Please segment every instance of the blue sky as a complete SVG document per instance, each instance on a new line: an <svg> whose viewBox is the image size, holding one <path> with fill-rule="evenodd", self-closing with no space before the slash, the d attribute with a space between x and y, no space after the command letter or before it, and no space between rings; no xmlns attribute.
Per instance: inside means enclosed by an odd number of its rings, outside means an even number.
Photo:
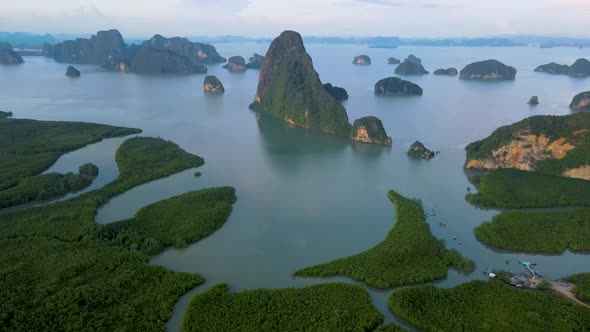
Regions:
<svg viewBox="0 0 590 332"><path fill-rule="evenodd" d="M207 35L216 36L229 34L262 37L273 37L285 29L297 30L305 35L328 36L373 36L377 35L409 37L467 37L524 34L556 36L588 37L590 10L590 0L497 0L491 1L469 0L254 0L23 0L3 2L0 12L0 31L25 31L41 33L86 33L116 27L127 37L141 37L156 34L190 36Z"/></svg>

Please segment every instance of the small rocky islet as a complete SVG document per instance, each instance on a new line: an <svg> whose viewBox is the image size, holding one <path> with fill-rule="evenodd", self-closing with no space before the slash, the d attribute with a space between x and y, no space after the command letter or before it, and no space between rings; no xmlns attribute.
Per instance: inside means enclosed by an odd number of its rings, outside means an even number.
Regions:
<svg viewBox="0 0 590 332"><path fill-rule="evenodd" d="M349 97L347 92L344 88L336 86L334 86L330 83L325 83L323 85L327 92L333 97L337 100L342 101L347 100Z"/></svg>
<svg viewBox="0 0 590 332"><path fill-rule="evenodd" d="M458 70L455 68L448 68L446 69L438 69L433 72L434 75L449 76L457 76L458 74Z"/></svg>
<svg viewBox="0 0 590 332"><path fill-rule="evenodd" d="M517 72L514 67L508 66L495 59L481 61L475 62L468 65L460 71L459 78L465 80L514 80Z"/></svg>
<svg viewBox="0 0 590 332"><path fill-rule="evenodd" d="M371 58L367 55L361 55L354 57L354 58L352 63L356 65L370 65L371 63Z"/></svg>
<svg viewBox="0 0 590 332"><path fill-rule="evenodd" d="M410 96L413 95L422 96L424 90L418 85L409 81L403 80L397 77L389 77L380 80L375 84L374 89L376 95Z"/></svg>
<svg viewBox="0 0 590 332"><path fill-rule="evenodd" d="M430 73L423 67L421 59L412 54L411 54L395 69L394 73L398 75L426 75Z"/></svg>
<svg viewBox="0 0 590 332"><path fill-rule="evenodd" d="M203 89L205 93L214 94L220 94L225 92L224 86L221 82L217 77L212 75L209 75L205 77L203 84Z"/></svg>
<svg viewBox="0 0 590 332"><path fill-rule="evenodd" d="M79 70L73 66L68 66L66 70L66 71L65 75L71 78L75 78L80 77L81 74Z"/></svg>
<svg viewBox="0 0 590 332"><path fill-rule="evenodd" d="M390 57L389 59L388 57L388 64L401 64L401 60L394 57Z"/></svg>
<svg viewBox="0 0 590 332"><path fill-rule="evenodd" d="M261 54L254 53L252 57L249 58L249 61L247 65L245 66L249 69L259 69L261 68L264 61L264 56L260 55Z"/></svg>
<svg viewBox="0 0 590 332"><path fill-rule="evenodd" d="M539 103L539 97L537 96L533 96L529 99L528 104L531 105L538 105Z"/></svg>
<svg viewBox="0 0 590 332"><path fill-rule="evenodd" d="M556 75L567 75L575 77L585 77L590 76L590 61L584 58L580 58L575 61L571 66L558 64L554 62L538 66L534 71L537 72L546 73Z"/></svg>
<svg viewBox="0 0 590 332"><path fill-rule="evenodd" d="M347 137L351 139L367 143L390 145L391 141L387 135L380 121L372 117L363 118L351 125L346 111L339 100L333 96L322 83L313 66L312 60L305 48L301 35L294 31L283 31L270 45L260 72L259 81L254 101L250 106L251 110L268 113L283 120L291 125L318 130L327 133Z"/></svg>
<svg viewBox="0 0 590 332"><path fill-rule="evenodd" d="M227 69L231 72L242 72L246 70L247 69L247 65L245 59L241 56L233 56L228 59L228 60L227 64L222 67L225 69Z"/></svg>
<svg viewBox="0 0 590 332"><path fill-rule="evenodd" d="M419 141L415 141L410 147L407 153L407 155L414 158L431 159L435 157L436 153L426 148L423 143Z"/></svg>

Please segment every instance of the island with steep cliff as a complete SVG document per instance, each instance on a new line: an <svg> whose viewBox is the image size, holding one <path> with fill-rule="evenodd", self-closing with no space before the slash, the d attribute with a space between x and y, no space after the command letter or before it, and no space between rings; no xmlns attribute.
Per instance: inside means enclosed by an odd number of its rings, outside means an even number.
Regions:
<svg viewBox="0 0 590 332"><path fill-rule="evenodd" d="M488 137L482 140L471 143L466 148L467 158L465 168L492 170L503 168L511 168L528 171L535 171L546 174L590 180L590 113L581 112L564 116L552 116L542 115L530 117L511 125L498 128Z"/></svg>
<svg viewBox="0 0 590 332"><path fill-rule="evenodd" d="M492 59L490 60L479 61L470 64L460 71L460 79L469 80L514 80L517 72L515 68L504 64L497 60Z"/></svg>
<svg viewBox="0 0 590 332"><path fill-rule="evenodd" d="M570 104L570 108L580 111L590 111L590 91L586 91L578 94L573 98L571 103Z"/></svg>
<svg viewBox="0 0 590 332"><path fill-rule="evenodd" d="M73 66L68 66L66 70L66 71L65 75L71 78L81 77L80 76L81 74L79 70Z"/></svg>
<svg viewBox="0 0 590 332"><path fill-rule="evenodd" d="M260 55L261 54L254 53L252 57L249 58L249 61L247 65L245 66L249 69L259 69L261 68L264 61L264 56Z"/></svg>
<svg viewBox="0 0 590 332"><path fill-rule="evenodd" d="M375 121L366 121L372 128L367 128L368 137L359 136L357 131L350 131L353 127L349 122L347 113L340 101L332 96L324 86L313 66L312 59L306 51L301 35L294 31L284 31L280 36L274 39L267 52L260 74L256 95L250 108L255 111L268 113L283 120L291 125L318 130L327 133L347 137L354 140L360 139L364 142L383 144L388 142L382 138L387 136L382 126L370 124ZM376 131L369 130L376 127ZM365 123L364 119L361 124Z"/></svg>
<svg viewBox="0 0 590 332"><path fill-rule="evenodd" d="M388 57L388 64L401 64L401 60L394 57L390 57L389 59Z"/></svg>
<svg viewBox="0 0 590 332"><path fill-rule="evenodd" d="M142 47L132 59L128 67L130 72L145 74L189 74L198 73L203 74L207 72L207 68L204 65L193 63L186 57L169 50L162 49L144 48Z"/></svg>
<svg viewBox="0 0 590 332"><path fill-rule="evenodd" d="M426 148L422 142L418 141L415 141L410 147L407 153L408 156L416 158L429 159L431 159L435 157L436 153Z"/></svg>
<svg viewBox="0 0 590 332"><path fill-rule="evenodd" d="M228 59L228 60L227 64L223 66L224 69L228 69L231 72L242 72L246 70L247 66L244 58L240 56L233 56Z"/></svg>
<svg viewBox="0 0 590 332"><path fill-rule="evenodd" d="M399 78L395 77L389 77L380 80L375 84L374 88L375 94L380 95L407 96L413 95L420 96L423 94L423 89L418 85L409 81L403 80Z"/></svg>
<svg viewBox="0 0 590 332"><path fill-rule="evenodd" d="M323 85L327 92L333 97L337 100L342 101L347 100L349 97L347 92L344 88L336 86L334 86L330 83L325 83Z"/></svg>
<svg viewBox="0 0 590 332"><path fill-rule="evenodd" d="M221 82L216 76L209 75L205 77L203 84L203 89L205 93L215 94L224 93L225 91L223 84Z"/></svg>
<svg viewBox="0 0 590 332"><path fill-rule="evenodd" d="M350 133L350 138L356 141L366 143L388 145L392 145L392 141L391 137L388 137L381 121L377 118L373 116L368 116L355 120L351 128Z"/></svg>
<svg viewBox="0 0 590 332"><path fill-rule="evenodd" d="M0 64L9 65L16 64L20 64L24 62L21 56L14 51L13 47L9 43L5 42L0 42Z"/></svg>
<svg viewBox="0 0 590 332"><path fill-rule="evenodd" d="M451 76L457 76L458 74L458 70L455 68L448 68L446 69L438 69L433 72L434 75Z"/></svg>
<svg viewBox="0 0 590 332"><path fill-rule="evenodd" d="M226 62L226 59L220 56L214 46L207 44L191 42L186 38L176 37L166 38L158 34L150 39L142 43L142 46L152 48L169 50L188 58L193 62L203 64L214 64Z"/></svg>
<svg viewBox="0 0 590 332"><path fill-rule="evenodd" d="M411 54L394 70L395 74L400 75L426 75L430 73L423 67L421 59Z"/></svg>
<svg viewBox="0 0 590 332"><path fill-rule="evenodd" d="M367 55L359 55L354 58L352 63L356 65L370 65L371 63L371 58Z"/></svg>
<svg viewBox="0 0 590 332"><path fill-rule="evenodd" d="M580 58L575 61L571 66L558 64L554 62L539 66L533 71L557 75L567 75L575 77L585 77L590 76L590 61L584 58Z"/></svg>

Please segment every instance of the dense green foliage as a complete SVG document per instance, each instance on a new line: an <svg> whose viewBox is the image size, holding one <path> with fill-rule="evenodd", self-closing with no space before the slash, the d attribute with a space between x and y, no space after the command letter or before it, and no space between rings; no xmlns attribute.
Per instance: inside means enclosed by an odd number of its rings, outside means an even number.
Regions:
<svg viewBox="0 0 590 332"><path fill-rule="evenodd" d="M469 193L465 196L469 202L476 205L487 207L526 208L568 206L590 206L590 181L563 177L513 169L498 169L484 175L473 176L471 180L478 189L478 193Z"/></svg>
<svg viewBox="0 0 590 332"><path fill-rule="evenodd" d="M80 174L76 174L69 172L65 174L57 173L51 173L22 178L17 186L12 187L0 192L0 208L8 207L21 204L53 198L65 195L69 193L79 191L90 185L98 173L98 169L95 165L88 163L80 167Z"/></svg>
<svg viewBox="0 0 590 332"><path fill-rule="evenodd" d="M389 299L389 306L392 311L418 328L425 331L553 331L559 332L587 331L590 326L590 310L574 304L569 300L544 291L524 291L497 281L486 282L480 281L472 281L452 289L442 289L431 286L423 286L412 288L405 288L395 291Z"/></svg>
<svg viewBox="0 0 590 332"><path fill-rule="evenodd" d="M420 203L402 196L391 190L388 195L391 201L395 204L396 214L396 222L390 231L385 240L374 247L362 253L330 262L305 268L294 273L299 276L319 276L324 277L338 275L345 275L374 287L381 288L387 288L430 281L443 278L447 275L449 265L463 271L472 271L475 263L463 257L456 250L447 250L443 242L437 239L431 234L429 226L426 222L423 209Z"/></svg>
<svg viewBox="0 0 590 332"><path fill-rule="evenodd" d="M475 234L479 240L489 245L500 248L520 251L533 252L562 253L567 249L586 251L590 250L590 208L579 208L566 211L543 211L539 212L517 211L503 212L493 218L492 222L483 223L475 229Z"/></svg>
<svg viewBox="0 0 590 332"><path fill-rule="evenodd" d="M548 174L561 175L565 170L580 167L580 166L590 164L590 132L587 131L590 127L590 113L583 112L573 114L564 116L558 116L540 115L527 118L511 125L501 127L497 129L488 137L482 140L471 143L466 147L467 157L467 161L478 159L492 158L492 152L505 145L520 133L525 133L539 136L542 135L554 140L561 138L565 138L568 143L574 145L575 149L569 151L564 158L560 159L550 158L535 162L535 169L540 172Z"/></svg>
<svg viewBox="0 0 590 332"><path fill-rule="evenodd" d="M84 330L120 330L143 331L162 330L174 304L180 295L204 281L201 276L168 271L160 267L146 265L147 256L140 252L109 244L96 238L94 218L97 207L113 196L141 184L203 163L202 159L180 149L176 144L153 138L134 138L123 143L115 156L121 173L116 180L102 188L79 196L71 200L40 207L26 209L0 215L0 298L0 330L18 330L23 331L56 330L73 331Z"/></svg>
<svg viewBox="0 0 590 332"><path fill-rule="evenodd" d="M88 144L94 143L106 138L122 136L139 133L139 129L125 128L89 123L43 121L4 118L0 120L0 191L16 185L23 178L39 174L51 166L61 155L80 148Z"/></svg>
<svg viewBox="0 0 590 332"><path fill-rule="evenodd" d="M207 291L194 297L189 305L182 324L182 331L186 332L191 331L369 331L377 327L382 321L382 315L372 306L368 295L362 287L354 285L332 283L313 286L300 289L291 288L285 289L264 289L250 290L231 294L225 284L216 285Z"/></svg>
<svg viewBox="0 0 590 332"><path fill-rule="evenodd" d="M99 226L97 230L98 237L115 245L134 250L140 250L149 255L153 255L161 252L163 248L172 246L179 247L185 247L190 244L208 236L217 230L224 224L232 210L232 205L236 200L234 188L229 187L222 187L218 188L211 188L187 193L158 202L143 208L131 219Z"/></svg>
<svg viewBox="0 0 590 332"><path fill-rule="evenodd" d="M569 277L567 280L575 285L575 294L578 299L585 302L590 302L590 273L580 273L582 274L577 274Z"/></svg>
<svg viewBox="0 0 590 332"><path fill-rule="evenodd" d="M13 116L12 112L8 112L0 111L0 119L9 118Z"/></svg>
<svg viewBox="0 0 590 332"><path fill-rule="evenodd" d="M295 125L347 137L349 133L350 125L346 111L339 101L330 95L323 86L313 66L312 59L306 51L301 37L298 33L291 31L285 31L273 41L269 48L260 75L256 101L249 107L257 111L267 112L277 117Z"/></svg>

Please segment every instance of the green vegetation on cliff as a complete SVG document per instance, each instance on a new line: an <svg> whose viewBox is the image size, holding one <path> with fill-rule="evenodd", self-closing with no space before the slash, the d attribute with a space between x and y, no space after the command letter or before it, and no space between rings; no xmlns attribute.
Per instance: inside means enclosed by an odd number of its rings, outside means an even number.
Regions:
<svg viewBox="0 0 590 332"><path fill-rule="evenodd" d="M163 268L147 265L147 256L141 252L106 243L96 237L94 218L98 206L112 197L133 187L182 170L201 165L203 160L180 149L176 144L153 138L134 138L123 143L115 155L121 173L116 180L102 188L79 196L71 200L40 207L26 209L0 215L0 298L0 330L7 331L70 330L162 330L178 297L205 280L201 276L169 271ZM64 141L48 139L48 144L43 148L49 151L60 151ZM54 130L50 123L43 123L47 132ZM58 129L63 124L53 123ZM65 141L73 138L69 135Z"/></svg>
<svg viewBox="0 0 590 332"><path fill-rule="evenodd" d="M513 169L498 169L487 174L472 176L471 180L478 189L478 193L469 193L465 196L469 202L475 205L486 207L517 208L529 208L571 206L590 206L590 181L563 177Z"/></svg>
<svg viewBox="0 0 590 332"><path fill-rule="evenodd" d="M226 284L219 284L193 298L185 314L182 325L182 332L199 331L369 331L375 329L383 320L382 315L372 306L368 294L361 286L333 283L313 286L300 289L293 288L281 289L265 289L249 290L236 293L230 293Z"/></svg>
<svg viewBox="0 0 590 332"><path fill-rule="evenodd" d="M426 222L423 209L420 202L406 198L392 190L388 194L390 200L395 204L396 216L396 222L385 239L374 247L362 253L330 262L306 268L295 272L295 276L314 276L325 277L339 275L344 275L378 288L389 288L409 284L419 283L444 278L447 274L450 265L459 270L471 272L474 268L474 263L470 260L463 257L455 250L447 250L442 241L435 238L431 233L429 226Z"/></svg>
<svg viewBox="0 0 590 332"><path fill-rule="evenodd" d="M80 165L79 174L75 174L71 172L65 174L57 173L51 173L22 178L17 186L12 187L0 192L0 208L3 208L35 201L45 200L65 195L69 193L79 191L90 185L98 173L98 168L92 164Z"/></svg>
<svg viewBox="0 0 590 332"><path fill-rule="evenodd" d="M492 221L484 223L475 229L475 234L480 241L492 246L504 249L529 252L556 253L561 253L569 248L573 250L584 251L590 250L590 209L581 208L564 211L544 211L540 212L520 211L503 212L494 217Z"/></svg>
<svg viewBox="0 0 590 332"><path fill-rule="evenodd" d="M506 145L519 136L524 135L544 136L553 141L563 138L567 144L574 145L574 149L567 151L564 158L544 158L534 161L533 166L536 171L548 174L561 175L565 170L579 167L583 165L590 165L590 113L583 112L564 116L537 115L527 118L514 124L497 128L488 138L471 143L466 147L467 163L472 160L482 160L488 158L493 158L492 152Z"/></svg>
<svg viewBox="0 0 590 332"><path fill-rule="evenodd" d="M232 205L236 200L234 188L228 187L212 188L187 193L158 202L143 208L137 212L134 218L109 224L99 226L97 230L97 237L102 239L112 244L133 250L139 250L148 255L154 255L159 253L166 247L172 246L180 248L209 236L223 225L231 213Z"/></svg>
<svg viewBox="0 0 590 332"><path fill-rule="evenodd" d="M578 299L585 302L590 302L590 273L583 273L577 274L569 277L567 280L575 285L575 294Z"/></svg>
<svg viewBox="0 0 590 332"><path fill-rule="evenodd" d="M0 120L0 191L17 185L22 178L37 175L51 166L61 155L78 149L86 145L97 142L106 138L125 136L142 132L138 129L126 128L90 123L46 121L4 118Z"/></svg>
<svg viewBox="0 0 590 332"><path fill-rule="evenodd" d="M395 291L389 299L389 307L397 315L423 331L561 331L565 332L580 331L587 331L590 324L590 310L577 305L573 305L571 300L565 299L546 291L524 291L497 281L484 282L480 281L473 281L451 289L442 289L431 286L423 286L411 288L405 288Z"/></svg>
<svg viewBox="0 0 590 332"><path fill-rule="evenodd" d="M379 327L376 331L377 332L404 332L407 331L403 328L393 323L388 323Z"/></svg>
<svg viewBox="0 0 590 332"><path fill-rule="evenodd" d="M312 59L306 51L301 36L295 31L285 31L273 41L265 57L264 63L261 69L258 87L254 102L250 107L254 110L269 113L294 125L317 130L346 137L349 133L350 125L346 111L339 101L327 92L313 66Z"/></svg>

